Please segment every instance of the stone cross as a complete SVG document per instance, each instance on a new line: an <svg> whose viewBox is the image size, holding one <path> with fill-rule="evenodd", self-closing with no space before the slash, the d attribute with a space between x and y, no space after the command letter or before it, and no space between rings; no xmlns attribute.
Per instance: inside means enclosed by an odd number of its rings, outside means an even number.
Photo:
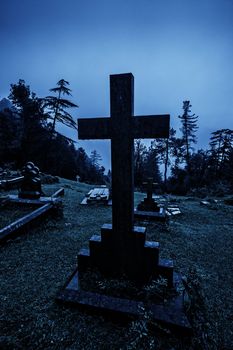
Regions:
<svg viewBox="0 0 233 350"><path fill-rule="evenodd" d="M153 183L153 178L148 178L147 182L143 183L143 185L146 185L147 189L147 199L150 201L152 201L153 193L153 186L158 185L158 183Z"/></svg>
<svg viewBox="0 0 233 350"><path fill-rule="evenodd" d="M134 147L134 139L143 138L167 138L169 135L169 115L134 116L134 76L130 73L125 74L110 75L110 118L92 118L78 119L78 135L79 139L111 139L112 188L112 229L114 253L117 252L116 259L124 261L130 250L134 245L134 227L133 223L134 219L134 186L133 171L134 159L133 155ZM123 263L119 260L119 264Z"/></svg>

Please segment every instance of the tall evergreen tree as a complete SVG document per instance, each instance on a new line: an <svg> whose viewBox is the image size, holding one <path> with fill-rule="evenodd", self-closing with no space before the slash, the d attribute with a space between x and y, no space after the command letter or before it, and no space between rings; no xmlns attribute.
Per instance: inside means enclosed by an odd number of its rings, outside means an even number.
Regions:
<svg viewBox="0 0 233 350"><path fill-rule="evenodd" d="M198 128L197 123L198 118L199 117L194 114L190 114L192 105L191 106L190 101L183 101L183 111L184 109L183 115L178 117L181 119L182 126L180 129L182 133L183 138L185 147L185 152L184 157L185 159L188 172L190 171L190 166L189 161L192 148L193 150L192 144L197 142L196 132Z"/></svg>
<svg viewBox="0 0 233 350"><path fill-rule="evenodd" d="M91 153L90 157L91 165L97 168L99 168L100 164L99 163L102 159L99 153L95 150L94 149Z"/></svg>
<svg viewBox="0 0 233 350"><path fill-rule="evenodd" d="M213 160L214 166L214 171L215 175L222 176L221 172L224 166L228 160L233 148L233 130L227 129L221 129L214 132L212 132L210 140L211 155Z"/></svg>
<svg viewBox="0 0 233 350"><path fill-rule="evenodd" d="M161 174L159 169L158 152L157 148L154 147L152 142L150 146L148 149L144 163L144 179L142 180L146 181L149 178L153 178L153 181L160 183L161 183Z"/></svg>
<svg viewBox="0 0 233 350"><path fill-rule="evenodd" d="M43 109L42 102L39 98L36 97L36 94L30 91L30 87L26 85L24 80L20 79L17 84L12 84L10 93L9 98L12 102L15 108L22 125L22 134L21 151L19 154L18 165L21 166L24 162L33 159L29 159L31 154L36 153L36 149L40 141L41 136L41 132L44 128L46 124L46 116Z"/></svg>
<svg viewBox="0 0 233 350"><path fill-rule="evenodd" d="M138 139L134 141L134 178L135 186L139 186L142 184L144 175L144 165L147 153L147 149L145 145L142 143L141 139Z"/></svg>
<svg viewBox="0 0 233 350"><path fill-rule="evenodd" d="M50 91L59 94L56 96L47 96L44 100L44 105L48 110L48 118L52 120L51 129L51 133L54 134L55 130L56 123L59 122L71 128L76 129L77 129L76 123L71 115L67 112L66 108L78 108L78 105L75 104L69 100L62 97L64 95L71 96L71 89L68 88L69 82L63 79L62 79L57 82L57 87L50 89Z"/></svg>
<svg viewBox="0 0 233 350"><path fill-rule="evenodd" d="M168 165L169 167L171 164L171 156L174 156L175 150L174 152L175 143L176 137L175 139L176 130L172 128L171 127L169 135L169 138L165 139L158 139L153 141L153 144L157 149L159 160L160 162L164 164L164 169L163 178L165 187L166 189Z"/></svg>

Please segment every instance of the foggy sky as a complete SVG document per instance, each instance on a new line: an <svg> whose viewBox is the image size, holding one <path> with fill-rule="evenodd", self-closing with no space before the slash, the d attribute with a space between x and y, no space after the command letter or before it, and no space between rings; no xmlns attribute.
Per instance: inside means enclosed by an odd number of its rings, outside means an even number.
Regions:
<svg viewBox="0 0 233 350"><path fill-rule="evenodd" d="M180 122L177 116L182 113L182 102L187 99L191 101L193 114L199 115L198 148L207 147L211 132L221 128L233 128L233 109L232 105L233 77L232 65L233 59L233 0L227 0L107 0L2 0L0 28L1 38L0 46L1 50L0 59L1 74L0 89L0 99L9 95L10 83L15 83L22 78L38 96L42 97L50 94L49 89L55 86L57 81L63 78L69 81L72 92L72 100L81 107L71 113L75 118L82 117L109 116L109 75L114 74L132 72L135 79L135 115L162 114L171 113L171 126L179 130ZM109 144L104 141L83 141L76 144L88 150L97 149L103 158L103 165L109 169ZM77 139L76 133L64 127L57 128L68 136Z"/></svg>

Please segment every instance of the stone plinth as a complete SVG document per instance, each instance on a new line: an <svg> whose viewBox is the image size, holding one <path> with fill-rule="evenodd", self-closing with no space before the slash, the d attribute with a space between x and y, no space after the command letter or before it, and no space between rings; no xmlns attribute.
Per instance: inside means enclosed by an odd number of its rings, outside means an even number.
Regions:
<svg viewBox="0 0 233 350"><path fill-rule="evenodd" d="M132 238L129 244L127 257L124 262L124 266L118 265L119 257L116 251L115 246L114 236L112 232L112 225L106 224L101 227L101 235L93 235L89 242L89 249L82 249L78 255L78 263L79 271L85 272L89 268L96 268L100 270L100 272L111 277L124 275L140 284L143 284L147 282L152 278L163 277L167 279L169 288L173 286L173 262L170 260L161 260L159 257L159 242L149 241L146 240L146 228L137 226L134 226L132 234Z"/></svg>

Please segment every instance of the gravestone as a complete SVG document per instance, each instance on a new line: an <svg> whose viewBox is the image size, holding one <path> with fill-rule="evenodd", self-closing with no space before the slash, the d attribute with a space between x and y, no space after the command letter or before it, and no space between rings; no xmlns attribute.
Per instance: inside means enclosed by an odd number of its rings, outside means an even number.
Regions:
<svg viewBox="0 0 233 350"><path fill-rule="evenodd" d="M141 316L140 310L144 306L144 302L125 298L114 297L110 295L82 289L80 283L80 279L85 278L85 272L96 268L105 275L112 277L124 277L135 281L140 285L147 283L151 278L160 276L166 278L168 282L168 287L176 286L177 282L181 279L179 275L173 272L173 261L159 258L159 243L146 241L146 231L144 227L134 226L134 194L133 171L133 142L135 138L159 138L168 137L169 129L169 115L133 117L133 74L110 75L110 82L111 118L78 119L78 127L79 139L111 139L112 167L112 224L103 224L100 235L93 235L89 242L89 249L81 249L78 255L78 267L71 276L57 297L57 301L64 302L92 310L113 316L126 317L131 316L136 317ZM150 310L155 320L175 329L187 334L191 333L190 325L183 311L182 295L173 297L166 305L156 304L150 305Z"/></svg>
<svg viewBox="0 0 233 350"><path fill-rule="evenodd" d="M39 199L42 193L41 186L40 172L38 167L37 167L31 162L27 162L25 166L23 167L22 172L23 178L19 192L18 196L19 198L28 199Z"/></svg>
<svg viewBox="0 0 233 350"><path fill-rule="evenodd" d="M166 220L166 214L164 206L158 205L158 204L153 197L153 187L159 184L153 183L153 178L149 178L147 182L143 184L147 186L147 197L142 201L138 204L137 208L134 213L135 217L135 218L143 220L145 219L149 220L164 221Z"/></svg>
<svg viewBox="0 0 233 350"><path fill-rule="evenodd" d="M124 274L128 277L140 283L144 283L152 276L161 275L167 279L170 286L173 284L173 266L171 261L162 262L159 258L159 242L146 242L146 228L142 227L134 226L134 190L133 167L133 149L134 139L141 138L167 138L169 135L169 115L143 116L133 117L134 95L134 83L133 74L110 75L110 84L111 118L78 119L78 125L79 139L111 139L112 171L112 224L107 224L103 225L100 236L96 235L92 236L89 243L89 250L80 252L78 256L78 265L79 271L83 271L88 267L94 267L99 269L103 273L111 275L119 275Z"/></svg>
<svg viewBox="0 0 233 350"><path fill-rule="evenodd" d="M152 211L159 212L160 210L160 208L158 204L153 198L153 186L158 185L157 183L153 183L153 178L149 178L148 181L143 185L146 185L147 189L147 196L137 207L138 210L145 211Z"/></svg>

